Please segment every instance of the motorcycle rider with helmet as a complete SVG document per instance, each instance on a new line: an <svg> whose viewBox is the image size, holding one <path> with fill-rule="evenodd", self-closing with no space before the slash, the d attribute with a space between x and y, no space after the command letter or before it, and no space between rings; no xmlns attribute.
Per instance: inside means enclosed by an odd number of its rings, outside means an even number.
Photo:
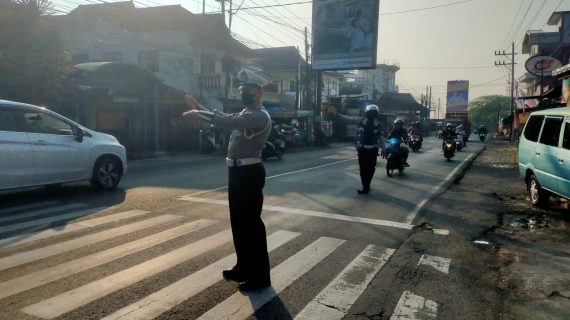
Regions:
<svg viewBox="0 0 570 320"><path fill-rule="evenodd" d="M442 136L441 136L443 140L442 145L442 150L446 140L454 140L457 136L455 129L452 124L453 123L447 123L445 128L443 132L442 131Z"/></svg>
<svg viewBox="0 0 570 320"><path fill-rule="evenodd" d="M376 168L379 145L382 142L381 137L384 131L378 117L379 113L379 109L377 105L366 105L363 117L350 117L337 112L334 108L330 108L330 112L338 117L343 121L348 123L357 124L356 144L361 181L362 185L362 189L357 190L358 194L368 194L370 191L370 185Z"/></svg>
<svg viewBox="0 0 570 320"><path fill-rule="evenodd" d="M388 137L388 139L395 138L402 142L406 140L407 138L407 131L404 127L404 121L400 118L398 118L394 120L394 124L393 129L389 132ZM401 144L400 145L400 150L402 157L404 166L409 167L409 165L407 161L409 153L409 149L405 146Z"/></svg>

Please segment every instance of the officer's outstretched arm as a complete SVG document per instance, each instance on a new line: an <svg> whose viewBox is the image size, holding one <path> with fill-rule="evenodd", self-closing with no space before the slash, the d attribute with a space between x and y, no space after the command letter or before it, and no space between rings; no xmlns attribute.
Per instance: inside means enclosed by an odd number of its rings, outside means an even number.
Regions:
<svg viewBox="0 0 570 320"><path fill-rule="evenodd" d="M240 130L251 129L262 129L267 127L271 125L271 120L269 116L266 112L261 111L255 112L239 114L217 114L213 115L211 122L215 125L222 128L229 129L236 129Z"/></svg>

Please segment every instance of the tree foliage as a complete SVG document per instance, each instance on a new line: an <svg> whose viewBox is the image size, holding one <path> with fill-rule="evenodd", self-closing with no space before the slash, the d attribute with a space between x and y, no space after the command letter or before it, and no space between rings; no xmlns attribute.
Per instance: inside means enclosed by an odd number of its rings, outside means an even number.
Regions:
<svg viewBox="0 0 570 320"><path fill-rule="evenodd" d="M469 117L473 129L475 129L480 125L486 125L490 133L497 129L498 120L509 115L510 113L510 98L506 96L494 95L482 96L469 103Z"/></svg>
<svg viewBox="0 0 570 320"><path fill-rule="evenodd" d="M61 97L65 75L65 58L63 42L56 27L51 22L47 14L51 12L52 4L47 0L0 0L0 75L0 98L39 104L56 104Z"/></svg>

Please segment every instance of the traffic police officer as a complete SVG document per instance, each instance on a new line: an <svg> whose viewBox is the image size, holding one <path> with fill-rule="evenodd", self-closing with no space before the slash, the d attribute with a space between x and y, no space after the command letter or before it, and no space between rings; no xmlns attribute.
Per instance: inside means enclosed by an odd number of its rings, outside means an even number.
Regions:
<svg viewBox="0 0 570 320"><path fill-rule="evenodd" d="M363 189L357 190L358 194L368 194L370 191L370 185L376 168L379 144L383 142L382 137L382 128L379 118L378 120L379 108L375 105L366 105L365 110L364 117L351 117L339 113L332 107L331 112L339 117L342 121L358 125L356 140L361 181Z"/></svg>
<svg viewBox="0 0 570 320"><path fill-rule="evenodd" d="M262 190L265 183L266 172L261 160L261 152L271 130L271 120L269 114L262 105L262 87L266 85L267 81L250 70L242 70L237 74L240 81L241 98L245 108L239 113L227 114L212 110L202 106L191 96L186 97L187 102L191 107L203 109L199 110L194 109L184 113L183 117L197 117L218 127L233 130L230 137L226 161L229 173L228 194L231 226L237 259L236 265L231 269L223 271L223 277L227 280L239 282L239 290L244 291L257 290L271 285L265 226L261 218L263 203L263 195Z"/></svg>

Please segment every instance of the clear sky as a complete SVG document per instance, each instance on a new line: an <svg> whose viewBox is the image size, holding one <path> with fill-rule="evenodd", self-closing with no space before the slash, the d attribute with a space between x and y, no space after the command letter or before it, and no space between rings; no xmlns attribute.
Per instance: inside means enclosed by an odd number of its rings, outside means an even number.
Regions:
<svg viewBox="0 0 570 320"><path fill-rule="evenodd" d="M546 25L548 19L554 11L570 11L570 0L380 0L378 63L399 64L400 69L395 78L401 92L409 92L418 99L428 86L432 86L432 94L436 105L439 97L443 108L445 103L447 80L470 80L469 99L495 94L508 95L508 82L511 73L504 67L495 67L494 62L508 59L493 54L497 50L511 51L511 42L515 43L516 58L515 80L524 74L524 63L529 56L520 54L524 35L527 30L555 31L554 27ZM263 47L296 46L304 53L304 27L311 28L312 4L306 0L234 0L233 8L242 7L233 16L231 29L241 41L253 48ZM135 0L135 6L140 7L175 4L179 4L194 13L202 13L203 0ZM80 3L89 4L99 0L52 0L58 9L63 11ZM220 12L220 2L205 0L205 13Z"/></svg>

